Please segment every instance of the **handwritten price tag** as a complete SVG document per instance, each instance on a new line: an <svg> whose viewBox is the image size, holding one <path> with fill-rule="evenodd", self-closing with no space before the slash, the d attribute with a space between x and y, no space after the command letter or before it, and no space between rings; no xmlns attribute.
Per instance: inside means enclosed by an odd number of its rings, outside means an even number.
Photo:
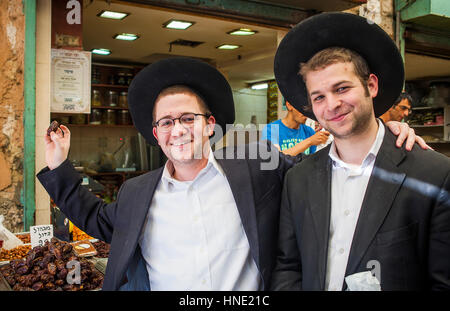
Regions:
<svg viewBox="0 0 450 311"><path fill-rule="evenodd" d="M31 244L32 248L36 247L37 246L42 246L44 245L46 241L50 241L53 236L53 225L39 225L37 226L31 226L30 228Z"/></svg>

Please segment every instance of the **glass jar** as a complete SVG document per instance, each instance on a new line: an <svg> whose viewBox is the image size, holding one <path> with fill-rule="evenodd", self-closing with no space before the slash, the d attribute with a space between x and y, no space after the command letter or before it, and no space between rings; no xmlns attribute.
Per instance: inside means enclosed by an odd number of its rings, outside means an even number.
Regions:
<svg viewBox="0 0 450 311"><path fill-rule="evenodd" d="M108 80L108 84L115 85L116 81L116 77L114 75L110 75Z"/></svg>
<svg viewBox="0 0 450 311"><path fill-rule="evenodd" d="M127 81L126 79L125 72L119 72L117 76L117 85L126 85Z"/></svg>
<svg viewBox="0 0 450 311"><path fill-rule="evenodd" d="M133 79L133 74L131 73L127 73L126 76L127 85L129 86L131 83Z"/></svg>
<svg viewBox="0 0 450 311"><path fill-rule="evenodd" d="M92 71L92 78L91 83L96 84L100 84L101 82L101 74L98 68L96 67L94 67Z"/></svg>
<svg viewBox="0 0 450 311"><path fill-rule="evenodd" d="M86 124L86 115L84 114L75 114L71 116L71 120L72 124Z"/></svg>
<svg viewBox="0 0 450 311"><path fill-rule="evenodd" d="M108 106L112 107L116 107L118 104L118 93L115 91L110 90L109 92L108 90L108 100L107 102Z"/></svg>
<svg viewBox="0 0 450 311"><path fill-rule="evenodd" d="M100 91L94 89L92 92L92 97L91 104L93 107L97 107L102 106L101 97Z"/></svg>
<svg viewBox="0 0 450 311"><path fill-rule="evenodd" d="M117 123L120 125L127 125L131 124L131 119L128 110L119 110L118 113Z"/></svg>
<svg viewBox="0 0 450 311"><path fill-rule="evenodd" d="M71 117L69 116L60 116L59 121L59 123L64 125L69 124L71 124Z"/></svg>
<svg viewBox="0 0 450 311"><path fill-rule="evenodd" d="M119 107L127 108L128 107L127 100L127 95L128 93L124 91L122 92L120 92L119 99Z"/></svg>
<svg viewBox="0 0 450 311"><path fill-rule="evenodd" d="M116 111L112 109L108 109L103 113L102 118L102 124L113 125L117 124L116 123Z"/></svg>
<svg viewBox="0 0 450 311"><path fill-rule="evenodd" d="M102 110L100 109L92 109L90 119L90 124L98 125L101 124L102 118Z"/></svg>

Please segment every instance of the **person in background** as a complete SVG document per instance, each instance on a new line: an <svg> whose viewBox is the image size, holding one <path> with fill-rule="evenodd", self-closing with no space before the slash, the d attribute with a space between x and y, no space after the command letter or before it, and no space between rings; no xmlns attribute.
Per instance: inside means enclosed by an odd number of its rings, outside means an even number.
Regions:
<svg viewBox="0 0 450 311"><path fill-rule="evenodd" d="M404 92L402 92L395 102L393 106L386 112L381 116L380 117L383 121L385 123L389 121L396 121L401 122L405 120L411 112L412 102L413 102L412 98L408 93Z"/></svg>
<svg viewBox="0 0 450 311"><path fill-rule="evenodd" d="M307 117L297 110L288 102L286 102L287 114L283 119L277 120L265 126L262 132L262 140L268 140L274 145L283 153L288 155L295 156L301 153L306 154L304 155L313 154L316 150L316 146L323 144L327 141L330 134L328 131L316 131L312 128L306 125Z"/></svg>

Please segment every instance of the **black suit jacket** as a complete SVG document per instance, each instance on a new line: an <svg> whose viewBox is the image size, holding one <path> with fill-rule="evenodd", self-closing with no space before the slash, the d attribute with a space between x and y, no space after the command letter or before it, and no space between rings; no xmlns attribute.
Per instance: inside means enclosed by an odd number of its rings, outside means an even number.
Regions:
<svg viewBox="0 0 450 311"><path fill-rule="evenodd" d="M103 290L150 290L149 279L145 263L138 243L153 195L162 175L163 168L158 169L126 181L121 187L116 202L106 204L81 186L81 178L67 159L63 164L54 170L44 169L36 175L56 204L75 225L90 235L111 244L104 282ZM295 158L287 157L273 149L269 153L280 161L272 170L261 170L261 164L265 161L259 157L252 160L247 158L253 155L246 146L228 153L234 155L234 159L227 159L225 149L215 153L217 161L223 169L230 185L250 247L250 252L260 272L263 289L267 289L275 262L276 247L281 189L285 172L297 161L301 161L302 155ZM267 148L266 143L257 143L259 147Z"/></svg>
<svg viewBox="0 0 450 311"><path fill-rule="evenodd" d="M352 243L346 270L345 276L371 269L370 260L376 260L380 262L381 290L427 290L450 289L450 199L449 195L450 183L450 159L431 150L421 150L416 145L410 153L395 147L395 137L387 130L384 139L376 159L363 201ZM330 145L293 168L286 174L280 216L279 250L271 287L275 290L321 290L325 288L331 205L331 160L328 156Z"/></svg>

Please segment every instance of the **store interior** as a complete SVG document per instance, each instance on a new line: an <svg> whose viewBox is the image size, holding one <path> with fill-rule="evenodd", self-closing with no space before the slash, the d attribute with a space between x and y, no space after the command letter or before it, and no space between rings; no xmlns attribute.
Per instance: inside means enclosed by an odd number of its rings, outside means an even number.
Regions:
<svg viewBox="0 0 450 311"><path fill-rule="evenodd" d="M69 157L80 171L94 177L103 184L108 184L108 179L117 186L127 178L161 166L165 159L157 147L148 146L132 125L126 102L127 88L133 76L146 65L163 58L183 56L197 58L207 62L219 69L228 80L232 88L235 103L236 125L241 126L243 132L256 131L256 135L247 135L243 142L258 139L258 131L267 123L282 117L284 113L278 102L273 70L273 61L277 45L287 30L254 23L244 23L237 20L214 17L164 8L127 3L110 3L106 1L85 1L83 6L82 35L82 45L84 51L109 50L104 55L92 53L92 64L91 81L92 87L91 114L75 116L52 115L52 119L60 117L63 123L69 123L72 134L72 144ZM448 91L446 84L438 84L438 90L435 82L450 81L450 62L449 58L406 51L405 58L406 90L412 93L414 100L413 106L422 106L427 99ZM443 124L413 124L415 130L433 144L433 148L448 152L449 129L450 115L445 107L438 107L428 111L414 111L422 113L442 114ZM171 21L191 22L185 30L167 28ZM121 19L104 18L100 15L106 11L126 13ZM275 88L252 89L253 84L270 81ZM251 35L232 35L231 32L244 29L251 30ZM120 40L115 37L121 34L135 35L134 40ZM228 45L229 49L218 49L223 45Z"/></svg>

